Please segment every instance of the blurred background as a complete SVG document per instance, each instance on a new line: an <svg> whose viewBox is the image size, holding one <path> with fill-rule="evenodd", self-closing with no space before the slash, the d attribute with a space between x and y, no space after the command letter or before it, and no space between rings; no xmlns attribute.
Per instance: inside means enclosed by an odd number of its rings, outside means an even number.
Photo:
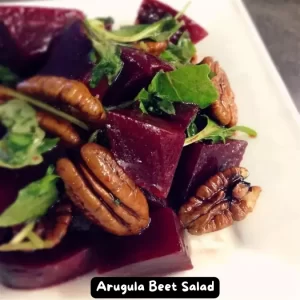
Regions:
<svg viewBox="0 0 300 300"><path fill-rule="evenodd" d="M269 51L294 100L300 112L300 0L243 0L247 7Z"/></svg>

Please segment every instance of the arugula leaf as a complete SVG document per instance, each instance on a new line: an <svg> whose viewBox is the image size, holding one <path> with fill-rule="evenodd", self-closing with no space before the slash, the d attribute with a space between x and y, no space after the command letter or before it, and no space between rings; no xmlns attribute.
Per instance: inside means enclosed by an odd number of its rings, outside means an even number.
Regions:
<svg viewBox="0 0 300 300"><path fill-rule="evenodd" d="M8 85L15 84L19 79L17 75L13 73L10 69L1 65L0 66L0 83L5 84L3 85Z"/></svg>
<svg viewBox="0 0 300 300"><path fill-rule="evenodd" d="M140 104L139 106L142 112L147 114L148 112L151 113L158 115L162 115L167 114L175 115L176 113L173 103L167 100L158 98L154 94L150 95L144 88L139 94L139 98Z"/></svg>
<svg viewBox="0 0 300 300"><path fill-rule="evenodd" d="M0 120L7 130L7 132L0 141L0 167L3 167L11 169L16 169L31 165L35 165L40 164L43 160L41 154L52 149L56 144L58 140L56 139L45 139L45 133L38 125L38 123L35 110L25 102L21 100L14 99L0 105Z"/></svg>
<svg viewBox="0 0 300 300"><path fill-rule="evenodd" d="M23 94L16 91L10 88L3 86L0 85L0 95L3 95L12 97L19 100L23 101L41 109L68 121L73 124L85 130L89 130L89 128L85 123L78 119L70 115L47 104L43 102Z"/></svg>
<svg viewBox="0 0 300 300"><path fill-rule="evenodd" d="M59 177L54 174L54 166L50 166L47 171L45 176L41 179L31 183L19 191L16 201L3 212L0 216L0 227L8 227L16 225L35 220L44 215L48 210L55 202L58 198L58 191L56 187L56 183Z"/></svg>
<svg viewBox="0 0 300 300"><path fill-rule="evenodd" d="M173 64L178 67L180 65L189 63L196 52L196 49L193 43L190 38L188 32L184 32L180 38L177 44L169 43L168 47L160 56L160 58Z"/></svg>
<svg viewBox="0 0 300 300"><path fill-rule="evenodd" d="M136 98L141 102L143 102L142 107L147 110L147 106L150 102L153 105L154 100L160 99L171 103L175 102L190 103L198 105L202 109L206 108L218 99L218 93L208 76L210 72L208 65L187 65L177 69L177 70L166 73L162 71L158 72L152 80L147 92L144 88Z"/></svg>
<svg viewBox="0 0 300 300"><path fill-rule="evenodd" d="M245 133L252 137L256 137L258 133L254 130L248 127L244 126L236 126L229 128L221 127L218 125L208 117L206 116L202 116L207 119L207 124L205 128L201 131L193 136L189 136L185 141L184 146L186 146L196 142L207 140L211 141L213 143L221 142L221 141L225 143L227 139L231 137L238 131Z"/></svg>
<svg viewBox="0 0 300 300"><path fill-rule="evenodd" d="M50 151L54 149L59 141L59 138L45 138L42 142L38 149L38 153L42 154Z"/></svg>
<svg viewBox="0 0 300 300"><path fill-rule="evenodd" d="M109 40L106 36L106 32L109 32L105 28L104 23L98 20L88 21L87 20L84 22L88 38L91 40L95 53L91 52L90 55L90 61L97 62L97 58L95 52L98 54L99 59L92 71L92 74L90 82L90 87L95 88L103 77L107 76L110 85L119 73L123 67L123 63L120 57L120 50L118 45Z"/></svg>
<svg viewBox="0 0 300 300"><path fill-rule="evenodd" d="M105 33L107 38L116 42L125 43L132 43L143 40L148 39L159 42L166 41L181 28L184 23L178 21L173 17L169 16L151 24L141 24L129 26L124 26L117 30L110 32L108 31Z"/></svg>

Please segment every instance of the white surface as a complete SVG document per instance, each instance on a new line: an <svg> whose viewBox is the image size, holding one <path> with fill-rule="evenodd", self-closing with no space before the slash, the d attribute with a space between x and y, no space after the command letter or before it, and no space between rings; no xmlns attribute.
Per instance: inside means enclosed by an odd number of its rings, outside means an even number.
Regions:
<svg viewBox="0 0 300 300"><path fill-rule="evenodd" d="M300 240L298 231L300 227L300 200L298 194L300 166L300 119L289 95L285 88L243 6L239 0L193 0L187 14L204 26L211 34L197 46L201 56L211 55L218 59L228 74L234 90L239 108L240 123L257 129L259 136L250 142L242 165L251 170L250 183L263 187L263 191L253 214L233 227L214 234L191 238L193 270L183 274L187 276L204 276L209 275L219 277L221 285L221 293L219 299L238 300L283 299L287 300L300 299ZM90 299L89 290L92 274L53 288L31 292L13 291L0 286L0 299L11 300L16 298L35 300ZM129 23L134 20L140 0L123 1L125 0L87 1L63 1L43 2L43 5L75 7L83 9L90 17L112 15L119 23ZM163 0L179 10L186 2L185 0Z"/></svg>

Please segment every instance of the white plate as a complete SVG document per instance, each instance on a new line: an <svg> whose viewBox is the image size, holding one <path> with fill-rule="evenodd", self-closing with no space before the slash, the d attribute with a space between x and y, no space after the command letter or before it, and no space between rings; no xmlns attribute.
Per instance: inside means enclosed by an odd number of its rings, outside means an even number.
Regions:
<svg viewBox="0 0 300 300"><path fill-rule="evenodd" d="M251 174L250 181L254 184L262 186L263 191L255 210L245 221L238 223L232 228L204 236L191 239L194 270L177 275L192 276L218 276L221 284L221 293L219 299L237 300L270 299L300 299L299 283L300 279L300 202L298 188L300 184L300 119L291 99L249 17L240 0L193 0L187 14L209 30L209 36L197 45L200 56L211 55L218 59L227 72L235 92L239 110L240 123L256 128L260 136L250 142L242 165L250 169ZM81 9L91 17L111 15L120 23L131 23L136 16L140 0L120 1L122 0L94 1L42 1L41 5L48 6L75 7ZM36 300L89 299L90 278L96 274L91 274L65 284L44 290L28 292L11 290L0 286L0 299L27 299ZM163 0L179 10L186 4L186 0ZM34 5L40 5L41 1L34 1Z"/></svg>

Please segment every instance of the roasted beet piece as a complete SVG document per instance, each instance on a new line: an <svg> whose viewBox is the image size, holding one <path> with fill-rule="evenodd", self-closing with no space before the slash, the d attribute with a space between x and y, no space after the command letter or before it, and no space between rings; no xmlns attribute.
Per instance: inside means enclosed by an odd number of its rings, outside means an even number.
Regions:
<svg viewBox="0 0 300 300"><path fill-rule="evenodd" d="M199 107L195 105L190 104L186 104L178 103L176 104L175 105L176 115L169 115L168 114L167 119L173 122L178 124L185 131L191 122L196 116L199 111Z"/></svg>
<svg viewBox="0 0 300 300"><path fill-rule="evenodd" d="M176 173L170 194L171 203L174 208L179 208L195 190L198 186L202 184L212 176L218 172L231 167L235 167L239 166L245 152L247 145L247 141L235 140L230 140L225 143L209 144L197 143L184 147Z"/></svg>
<svg viewBox="0 0 300 300"><path fill-rule="evenodd" d="M118 162L125 171L137 184L151 193L160 198L166 198L169 192L182 149L185 137L184 131L177 125L159 118L153 117L134 110L116 110L108 113L108 124L107 129L111 147L113 153Z"/></svg>
<svg viewBox="0 0 300 300"><path fill-rule="evenodd" d="M167 208L162 208L153 212L151 216L151 225L140 236L124 237L107 236L103 242L99 242L100 247L97 251L98 260L97 265L97 269L100 274L104 276L148 276L163 275L185 270L192 269L192 264L188 254L188 250L184 242L184 234L177 217L171 209Z"/></svg>
<svg viewBox="0 0 300 300"><path fill-rule="evenodd" d="M176 16L178 12L169 6L156 0L143 0L139 10L137 20L136 22L142 24L150 24L155 22L169 15ZM180 20L184 20L185 24L176 34L172 36L171 41L176 43L184 31L187 30L189 33L192 41L195 45L197 43L208 35L207 31L188 17L184 15Z"/></svg>
<svg viewBox="0 0 300 300"><path fill-rule="evenodd" d="M0 279L5 286L17 289L33 289L46 287L64 282L84 274L92 270L95 264L95 258L89 242L81 235L68 236L65 240L55 248L50 250L43 250L30 253L20 252L0 253Z"/></svg>
<svg viewBox="0 0 300 300"><path fill-rule="evenodd" d="M52 40L57 37L64 27L69 23L75 20L84 18L83 13L77 10L50 8L29 7L11 6L0 6L0 19L2 23L0 27L0 41L5 41L5 47L0 46L0 64L10 67L16 72L21 73L27 73L29 65L31 73L36 70L41 65L45 58L44 56ZM5 59L8 54L11 55L9 59ZM12 57L16 57L16 61L12 61ZM14 43L9 40L13 39Z"/></svg>
<svg viewBox="0 0 300 300"><path fill-rule="evenodd" d="M133 100L142 88L146 88L150 83L152 79L156 74L159 70L168 71L172 71L173 69L170 65L162 61L158 58L141 50L126 47L122 48L121 58L124 63L123 69L115 81L108 90L104 97L103 102L105 106L112 106L117 105L123 102Z"/></svg>
<svg viewBox="0 0 300 300"><path fill-rule="evenodd" d="M156 73L160 70L171 71L172 67L168 64L153 56L141 50L126 47L122 49L121 58L124 63L121 72L112 85L108 88L107 80L103 79L96 88L90 90L93 95L99 95L105 106L117 105L123 102L133 100L142 88L147 87ZM92 49L91 43L84 33L83 26L81 21L77 21L67 28L57 41L54 44L48 61L44 68L38 74L45 75L60 76L81 81L89 87L89 82L94 64L90 60L90 53Z"/></svg>
<svg viewBox="0 0 300 300"><path fill-rule="evenodd" d="M82 22L80 21L76 21L67 27L60 37L54 44L49 58L46 65L44 67L38 74L44 75L48 75L65 77L69 79L72 79L84 81L84 79L91 70L94 65L90 62L89 55L92 49L92 45L90 41L86 36L84 32Z"/></svg>
<svg viewBox="0 0 300 300"><path fill-rule="evenodd" d="M99 83L97 87L93 89L89 87L89 83L92 69L94 65L90 59L90 55L92 48L92 44L85 34L82 22L80 21L76 21L69 25L61 35L59 39L54 42L52 46L51 52L46 64L39 73L41 75L61 76L70 79L78 80L86 84L86 85L94 96L97 95L102 99L108 87L107 79L104 79Z"/></svg>

